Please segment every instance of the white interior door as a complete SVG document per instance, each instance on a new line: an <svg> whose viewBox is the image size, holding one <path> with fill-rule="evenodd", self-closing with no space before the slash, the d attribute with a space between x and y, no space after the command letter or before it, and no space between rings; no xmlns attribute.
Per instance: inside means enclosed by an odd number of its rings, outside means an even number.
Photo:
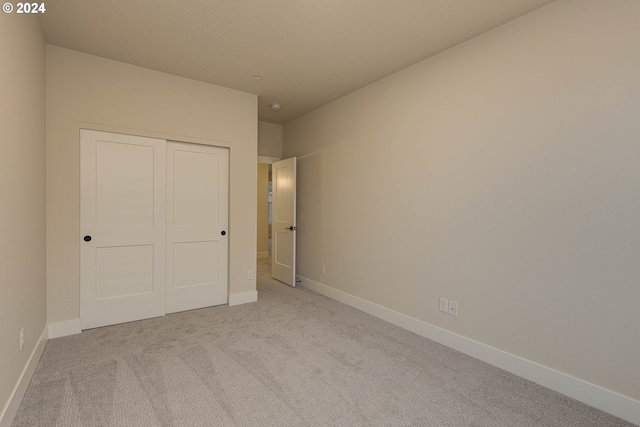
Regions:
<svg viewBox="0 0 640 427"><path fill-rule="evenodd" d="M164 315L165 308L165 284L166 142L162 140L85 130L81 130L80 158L81 207L80 211L81 239L80 245L81 307L82 329L86 329Z"/></svg>
<svg viewBox="0 0 640 427"><path fill-rule="evenodd" d="M272 170L272 276L278 280L295 287L296 226L296 157L272 163Z"/></svg>
<svg viewBox="0 0 640 427"><path fill-rule="evenodd" d="M209 146L172 142L167 142L167 277L166 312L171 313L227 303L228 227L228 149Z"/></svg>

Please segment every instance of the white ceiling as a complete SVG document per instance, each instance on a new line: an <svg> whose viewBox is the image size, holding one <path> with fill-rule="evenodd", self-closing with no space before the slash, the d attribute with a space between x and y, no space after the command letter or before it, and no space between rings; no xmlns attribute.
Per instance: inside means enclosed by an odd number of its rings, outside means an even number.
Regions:
<svg viewBox="0 0 640 427"><path fill-rule="evenodd" d="M48 43L99 56L259 95L259 120L275 123L284 123L384 77L516 18L553 0L103 0L56 0L47 2L47 9L40 19ZM279 102L283 108L277 112L270 109L270 103ZM261 81L254 81L253 75L263 76Z"/></svg>

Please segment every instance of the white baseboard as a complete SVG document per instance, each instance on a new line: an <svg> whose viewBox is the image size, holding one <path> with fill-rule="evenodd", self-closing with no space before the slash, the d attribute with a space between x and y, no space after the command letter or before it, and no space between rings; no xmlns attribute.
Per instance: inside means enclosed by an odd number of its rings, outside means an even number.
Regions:
<svg viewBox="0 0 640 427"><path fill-rule="evenodd" d="M48 339L47 325L43 331L24 368L21 373L15 386L10 395L8 400L0 414L0 427L10 427L17 412L23 397L30 382L34 372L43 353Z"/></svg>
<svg viewBox="0 0 640 427"><path fill-rule="evenodd" d="M306 278L301 276L297 276L302 286L323 295L439 343L526 379L635 424L640 425L640 401L636 400L528 360L489 346L403 314Z"/></svg>
<svg viewBox="0 0 640 427"><path fill-rule="evenodd" d="M247 292L239 293L229 295L229 299L228 306L234 306L239 305L247 303L256 302L258 299L258 295L257 291L251 291Z"/></svg>
<svg viewBox="0 0 640 427"><path fill-rule="evenodd" d="M257 254L257 258L259 259L268 258L269 256L269 252L267 251L263 251L265 252L258 252Z"/></svg>
<svg viewBox="0 0 640 427"><path fill-rule="evenodd" d="M81 333L81 321L82 320L79 318L58 322L48 324L49 334L49 339L57 338Z"/></svg>

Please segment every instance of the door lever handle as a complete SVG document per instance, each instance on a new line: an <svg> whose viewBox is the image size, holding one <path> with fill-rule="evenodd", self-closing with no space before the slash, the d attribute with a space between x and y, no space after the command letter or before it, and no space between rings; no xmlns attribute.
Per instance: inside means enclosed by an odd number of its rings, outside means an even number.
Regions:
<svg viewBox="0 0 640 427"><path fill-rule="evenodd" d="M291 226L287 228L292 231L297 230L297 227L293 226Z"/></svg>

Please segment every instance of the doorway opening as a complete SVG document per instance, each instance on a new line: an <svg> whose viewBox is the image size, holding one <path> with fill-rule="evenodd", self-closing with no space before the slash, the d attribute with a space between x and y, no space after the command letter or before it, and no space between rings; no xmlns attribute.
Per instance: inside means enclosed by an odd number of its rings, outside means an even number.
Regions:
<svg viewBox="0 0 640 427"><path fill-rule="evenodd" d="M273 200L272 195L272 162L280 160L277 158L259 156L258 160L257 169L257 258L258 270L263 270L270 278L271 272L272 236L272 204Z"/></svg>

